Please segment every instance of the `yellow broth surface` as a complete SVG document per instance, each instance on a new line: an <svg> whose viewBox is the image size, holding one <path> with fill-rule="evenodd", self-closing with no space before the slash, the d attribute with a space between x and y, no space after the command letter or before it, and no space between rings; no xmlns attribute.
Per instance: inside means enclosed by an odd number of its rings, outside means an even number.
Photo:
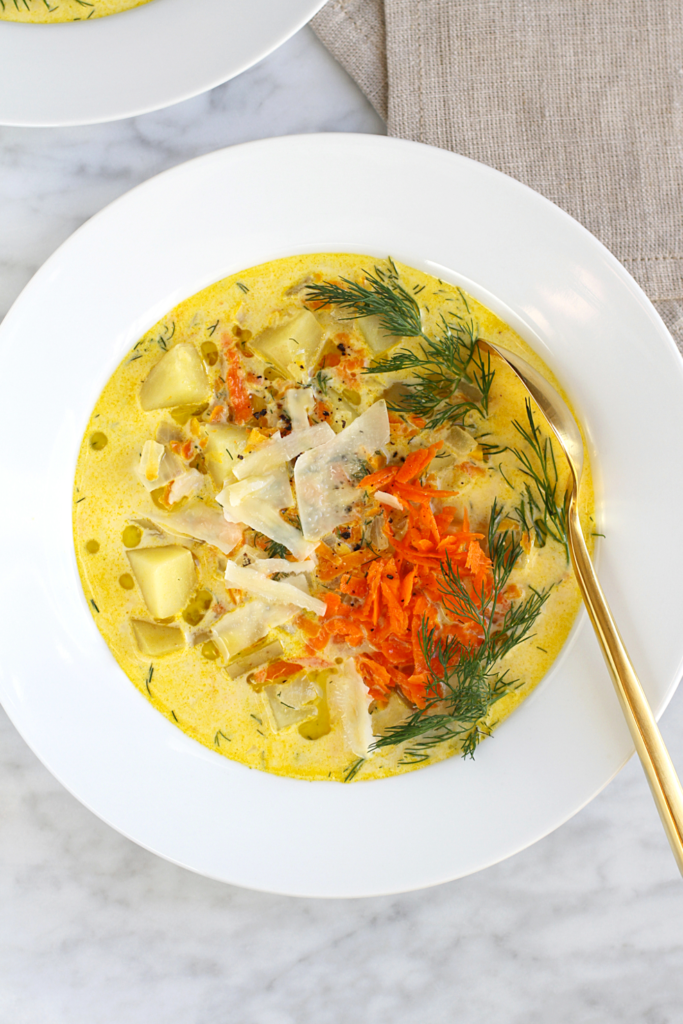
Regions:
<svg viewBox="0 0 683 1024"><path fill-rule="evenodd" d="M142 5L151 0L0 0L0 20L39 24L78 21L99 18L129 10Z"/></svg>
<svg viewBox="0 0 683 1024"><path fill-rule="evenodd" d="M501 526L522 547L496 613L549 591L528 636L501 659L492 677L515 681L476 724L476 741L507 717L542 679L563 647L581 602L564 547L548 532L538 508L526 511L526 530L517 511L529 480L518 455L531 450L514 425L528 423L525 391L511 372L495 359L486 416L476 408L482 394L473 383L461 385L472 404L457 427L449 420L433 429L414 413L402 411L418 379L414 367L370 374L363 371L401 351L420 352L421 339L389 336L373 319L351 318L348 309L311 302L307 288L322 282L368 282L366 271L391 277L393 264L353 255L320 254L285 258L232 275L182 302L141 338L105 384L82 440L74 488L74 541L83 588L99 630L127 677L160 712L196 741L251 767L308 780L344 780L353 766L360 780L402 773L462 751L462 738L450 738L420 753L410 741L367 751L368 729L374 742L415 713L420 681L381 692L382 672L364 659L376 656L368 636L336 635L320 650L325 623L340 600L342 613L359 604L374 559L399 558L394 549L410 537L406 485L439 492L427 508L456 532L470 529L484 558L492 503L502 510ZM389 420L390 440L380 448L366 451L352 483L356 494L347 519L295 555L252 526L234 525L255 504L229 505L244 483L253 488L258 476L236 477L235 466L306 424L339 439L370 410ZM420 271L399 264L392 280L419 304L424 334L437 338L445 319L518 353L560 388L549 369L513 330L471 296ZM266 556L318 564L295 577L314 602L333 602L323 614L297 606L289 619L252 633L259 597L225 572L250 572ZM188 372L206 381L206 392L175 403L156 367L169 367L173 353L193 358ZM395 467L435 442L443 442L424 471L408 485L388 483L383 491L359 480ZM293 487L300 468L296 457L263 472L254 516L263 515L276 478ZM152 548L172 553L179 569L150 581L136 554ZM214 524L233 519L221 549L177 516L207 513ZM587 464L581 492L581 517L589 539L594 531L592 478ZM244 649L223 624L244 606L251 610ZM293 503L270 514L299 536L295 487ZM568 476L560 452L556 456L558 502L561 506ZM157 487L164 461L169 460L171 478ZM396 653L383 661L387 671L401 666ZM290 583L294 577L271 572L272 583ZM448 618L431 597L441 627ZM324 446L297 456L302 465ZM295 400L309 404L293 412Z"/></svg>

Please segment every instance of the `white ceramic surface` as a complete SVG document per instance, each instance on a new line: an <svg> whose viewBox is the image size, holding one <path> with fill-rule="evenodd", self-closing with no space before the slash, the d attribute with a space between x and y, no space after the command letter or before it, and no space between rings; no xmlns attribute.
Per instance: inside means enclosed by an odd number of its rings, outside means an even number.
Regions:
<svg viewBox="0 0 683 1024"><path fill-rule="evenodd" d="M123 118L164 107L200 93L230 79L266 56L304 25L323 6L324 0L155 0L142 6L114 16L71 23L36 25L0 21L0 66L5 84L0 93L0 124L26 126L58 126L88 124Z"/></svg>
<svg viewBox="0 0 683 1024"><path fill-rule="evenodd" d="M387 254L460 282L507 316L556 370L583 415L605 500L601 523L607 535L601 560L602 579L654 707L661 711L679 678L683 645L676 634L683 598L672 582L683 568L683 542L668 537L666 559L653 559L642 528L652 518L650 495L637 466L657 474L660 510L676 509L683 497L683 478L641 426L655 416L659 436L678 436L683 426L680 358L652 307L616 261L576 223L537 195L486 167L416 144L363 136L307 136L249 144L193 161L138 187L86 224L43 267L14 306L1 329L3 437L22 416L22 447L6 457L16 494L41 496L36 507L6 502L0 520L16 542L3 596L2 702L26 740L63 783L101 817L142 845L204 874L256 888L308 895L362 895L418 888L462 875L508 856L549 832L591 799L625 761L632 748L585 618L549 679L479 752L473 765L455 759L401 778L348 786L303 783L249 771L201 747L172 727L141 698L113 662L85 608L70 544L70 491L78 441L101 385L132 341L178 300L226 273L290 252L332 250ZM27 351L41 353L31 377L35 402L45 418L23 416L20 389ZM24 608L37 603L44 616L39 642ZM405 217L406 196L420 202L419 216Z"/></svg>

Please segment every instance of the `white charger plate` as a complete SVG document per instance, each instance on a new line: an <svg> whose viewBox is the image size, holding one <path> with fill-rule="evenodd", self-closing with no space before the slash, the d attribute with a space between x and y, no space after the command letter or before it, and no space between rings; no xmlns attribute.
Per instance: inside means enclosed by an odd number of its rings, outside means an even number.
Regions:
<svg viewBox="0 0 683 1024"><path fill-rule="evenodd" d="M39 25L0 21L0 62L4 85L0 93L0 124L22 126L62 126L95 123L129 117L167 106L206 91L248 69L286 41L323 6L323 0L154 0L144 6L107 17L70 23Z"/></svg>
<svg viewBox="0 0 683 1024"><path fill-rule="evenodd" d="M205 748L181 733L147 703L115 664L86 607L76 568L71 535L71 487L80 438L100 389L131 344L178 301L225 275L283 255L323 250L388 255L464 286L508 320L556 371L584 420L598 485L600 528L607 534L600 556L600 576L653 707L660 714L678 683L683 659L683 537L662 527L683 504L683 469L671 456L683 435L683 373L679 354L653 307L623 268L587 231L541 196L483 165L419 144L371 136L323 135L272 139L223 150L168 171L131 191L84 225L49 259L20 296L0 329L1 413L5 489L0 515L5 548L1 605L0 697L11 719L40 759L75 796L113 827L148 849L207 876L258 889L310 896L358 896L411 890L463 876L512 855L558 827L597 794L628 759L633 748L586 615L582 615L564 651L540 687L479 749L474 763L455 758L398 778L348 785L300 782L247 769Z"/></svg>

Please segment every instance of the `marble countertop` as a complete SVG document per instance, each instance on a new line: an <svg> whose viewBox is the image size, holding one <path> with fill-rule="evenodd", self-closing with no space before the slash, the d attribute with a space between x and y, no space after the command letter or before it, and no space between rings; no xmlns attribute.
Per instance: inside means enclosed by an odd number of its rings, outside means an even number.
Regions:
<svg viewBox="0 0 683 1024"><path fill-rule="evenodd" d="M0 711L0 1024L334 1024L407 1024L418 1020L438 1024L677 1024L683 1016L683 890L638 763L633 760L607 790L565 826L518 856L472 877L429 890L392 897L345 901L312 901L253 893L201 878L156 858L114 832L79 804L44 769ZM383 123L307 28L260 65L208 94L160 112L112 124L64 129L0 129L0 317L42 262L81 222L140 181L190 158L230 144L272 135L317 131L383 132ZM679 770L683 770L683 690L668 708L661 725Z"/></svg>

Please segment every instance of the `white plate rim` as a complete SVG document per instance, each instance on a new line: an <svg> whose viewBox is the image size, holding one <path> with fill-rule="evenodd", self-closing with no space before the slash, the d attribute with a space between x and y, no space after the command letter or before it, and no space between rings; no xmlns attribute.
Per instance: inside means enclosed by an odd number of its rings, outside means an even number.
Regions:
<svg viewBox="0 0 683 1024"><path fill-rule="evenodd" d="M153 0L145 5L102 18L69 23L42 25L0 21L0 64L8 81L21 82L21 88L3 90L0 100L0 125L24 127L61 127L100 123L144 114L199 95L240 74L269 55L306 24L323 5L326 0L252 0L248 5L242 0Z"/></svg>
<svg viewBox="0 0 683 1024"><path fill-rule="evenodd" d="M514 229L516 216L522 224L531 210L538 222L525 224L535 243L540 247L550 228L555 236L559 232L571 255L562 258L574 275L569 293L579 310L567 307L567 295L550 292L549 300L557 300L553 309L554 318L581 317L588 323L598 315L590 306L591 295L598 307L611 288L627 306L629 320L637 320L639 330L649 330L648 344L656 346L657 358L649 369L659 393L678 395L683 379L680 358L674 344L653 308L635 283L611 255L583 228L549 202L513 180L463 158L414 143L369 136L327 136L291 137L247 144L197 159L152 179L116 201L81 228L51 257L20 296L0 329L0 344L5 355L10 357L17 339L35 337L35 318L47 302L57 315L68 308L76 294L83 295L84 282L73 294L69 294L69 281L62 276L72 260L87 259L92 244L96 252L102 240L121 230L124 223L137 223L138 234L161 228L159 218L169 202L197 202L187 198L189 184L201 182L206 194L219 183L238 180L245 186L257 167L287 165L288 171L276 188L294 190L290 196L291 205L301 197L296 192L298 177L300 190L304 185L310 197L315 183L306 169L319 160L334 160L336 179L352 190L353 204L349 198L332 225L318 211L305 229L312 240L305 245L292 236L294 210L284 210L285 225L278 228L289 233L289 252L331 249L319 243L331 229L341 239L336 251L365 251L377 256L386 249L382 243L390 240L392 256L420 265L414 238L403 246L396 241L401 232L378 216L375 224L358 226L347 205L357 205L359 182L368 180L368 165L374 175L384 176L391 167L397 179L391 185L394 196L400 194L416 169L433 188L444 188L443 179L473 192L469 197L470 202L493 204L495 215L503 214L513 225L498 226L502 235ZM0 696L12 720L34 751L69 790L99 816L138 843L177 863L210 876L254 888L297 895L334 896L373 895L407 890L439 883L477 870L513 854L541 838L575 813L604 787L630 756L633 748L618 711L618 706L605 673L600 674L601 662L584 618L575 632L570 653L546 682L498 732L495 740L482 745L476 764L491 767L494 751L511 743L506 737L518 732L524 722L533 729L535 720L543 721L543 705L553 693L556 707L560 707L584 745L583 758L578 767L586 776L577 790L574 775L567 793L567 779L563 777L558 807L553 793L533 791L541 812L519 832L519 822L507 822L504 807L496 806L500 820L509 824L513 832L505 843L496 836L473 860L456 856L449 861L450 865L430 869L401 861L394 863L384 885L378 878L376 869L364 875L363 857L355 858L353 870L340 878L341 863L334 862L335 850L325 845L325 853L332 861L329 873L302 872L301 865L288 863L286 872L269 862L254 867L243 864L208 864L197 849L183 850L180 856L163 829L151 840L138 817L133 816L133 824L125 818L130 809L121 806L121 794L111 779L105 783L100 779L100 791L91 794L83 778L83 771L74 773L70 755L46 732L45 725L30 707L31 688L36 682L12 657L12 643L16 633L3 635L2 641L6 650L0 682ZM390 816L383 824L389 831L392 825L390 811L393 800L407 801L415 813L417 794L424 798L426 779L431 782L427 788L453 795L456 790L470 828L470 838L475 832L476 807L470 807L466 801L475 799L469 789L464 793L457 777L457 762L450 761L398 779L347 787L336 787L332 784L310 784L281 780L232 765L229 773L238 787L246 786L273 810L266 792L274 781L280 802L286 789L297 788L307 806L315 787L322 787L327 794L322 806L319 799L313 798L316 813L323 816L326 830L335 829L327 805L332 803L336 814L346 815L345 822L360 819L365 830L378 810ZM189 257L185 253L181 277L188 281L184 291L179 283L175 292L169 282L165 298L152 303L147 296L144 316L140 311L140 296L132 303L138 317L129 312L123 318L127 329L115 331L108 342L111 353L123 354L132 340L184 294L190 294L206 282L261 260L228 261L207 278L207 267L202 259L215 266L215 254L206 255L193 251ZM193 743L172 727L140 697L134 711L135 721L128 740L130 749L141 736L149 737L152 732L168 753L185 766L194 762L201 765L199 772L202 778L215 776L216 765L224 766L230 763ZM613 530L603 554L601 571L606 588L622 615L619 620L633 653L651 672L662 664L662 651L653 652L647 642L633 631L633 621L618 592L623 577L614 553L623 541L619 534L619 520L615 518ZM59 437L70 435L70 462L52 452L47 478L62 498L70 492L70 480L64 482L64 468L74 464L75 447L85 419L67 415ZM665 658L666 674L659 686L644 680L657 714L661 713L673 692L680 676L682 653L679 644L669 639ZM78 591L76 604L82 609L74 649L102 665L110 658L83 606L83 598ZM535 324L529 307L520 309L511 303L513 315L518 317L528 338L536 333L536 346L554 363L556 339L552 337L552 323L548 324L549 336L544 337L537 326L543 323L543 308L535 310ZM54 563L51 570L59 579L74 582L74 560L70 553L51 554L43 537L40 564L45 567L51 556ZM578 719L576 706L567 700L568 687L600 711L601 721ZM570 659L597 676L589 687L572 679L569 685L562 675ZM9 529L36 540L36 524L28 525L5 511L0 519ZM91 407L90 394L98 391L111 367L101 369L97 385L87 385L88 398L79 398L86 416ZM320 851L320 836L309 826L299 827L308 849ZM369 230L377 240L377 245L359 244L355 247L348 243L349 232L357 230L367 238ZM267 257L284 254L283 239L271 230ZM273 179L261 171L258 183L254 179L252 201L261 196L264 184L275 187ZM51 613L62 643L70 634L53 602ZM667 501L683 493L683 481L675 474L665 495ZM677 429L683 425L680 413L672 406L665 415L667 425ZM522 775L530 784L537 785L535 767L531 762L522 767ZM430 242L425 241L423 226L418 234L424 245L443 249L445 243L432 232ZM355 856L353 844L349 845L349 835L336 836L348 859ZM590 443L595 444L594 428L597 415L589 410L586 421ZM60 522L54 533L64 541L65 509L60 508ZM679 544L672 554L673 563L683 566L683 547ZM138 237L137 242L142 251L137 261L145 260L144 248L151 240ZM251 240L254 232L250 226L248 246L264 247L263 239ZM138 214L145 209L150 217L149 223L140 228ZM516 252L515 266L530 259L529 253ZM485 298L478 274L471 290ZM383 787L382 798L361 797L363 792L378 792L377 787ZM91 743L86 752L90 758L99 757L101 753ZM365 831L364 840L371 849L378 839ZM156 780L149 790L158 798L164 798ZM39 529L52 529L44 515L37 524ZM597 440L603 443L604 423L598 423ZM139 275L141 267L136 263L134 268L128 267L125 273ZM468 261L481 262L481 252L475 260L468 242ZM130 697L137 694L124 677L122 681L128 688ZM64 328L57 317L54 329L58 335ZM597 752L588 739L605 744ZM681 611L673 596L672 616ZM186 268L188 258L193 261L193 277ZM593 760L587 776L585 760L589 755ZM558 737L555 731L553 741L567 742L567 735ZM540 743L541 752L548 756L547 744ZM582 259L574 266L571 261L578 253ZM363 161L362 178L358 171L358 160ZM278 828L286 828L287 823L278 818ZM594 278L597 266L604 278ZM5 396L11 410L12 396ZM463 271L456 272L459 279L464 279ZM49 703L50 695L43 693L42 697ZM38 566L32 565L35 580ZM473 775L475 792L479 784ZM445 230L446 218L438 231ZM371 214L366 203L362 210ZM452 836L447 827L443 835ZM255 787L252 779L260 777ZM84 329L78 322L76 331ZM127 697L126 706L133 706ZM487 799L497 798L494 792ZM77 740L78 730L71 740Z"/></svg>

